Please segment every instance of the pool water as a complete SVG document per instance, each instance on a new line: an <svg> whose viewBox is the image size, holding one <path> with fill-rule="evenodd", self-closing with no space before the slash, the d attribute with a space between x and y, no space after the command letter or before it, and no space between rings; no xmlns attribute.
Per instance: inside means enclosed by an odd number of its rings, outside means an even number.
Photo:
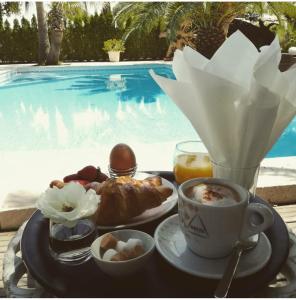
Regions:
<svg viewBox="0 0 296 300"><path fill-rule="evenodd" d="M131 143L141 143L178 142L182 140L197 139L198 137L190 123L169 97L164 94L148 73L151 68L158 74L170 78L174 78L170 65L154 64L144 65L112 67L104 67L62 68L49 70L20 72L15 75L10 82L0 86L0 151L29 150L72 149L94 148L100 145L113 145L120 142ZM296 118L289 125L267 156L271 157L296 155Z"/></svg>

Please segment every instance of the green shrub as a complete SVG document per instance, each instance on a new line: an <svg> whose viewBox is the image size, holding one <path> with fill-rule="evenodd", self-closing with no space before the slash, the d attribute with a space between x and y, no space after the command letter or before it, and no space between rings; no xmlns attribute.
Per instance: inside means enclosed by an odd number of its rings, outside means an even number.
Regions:
<svg viewBox="0 0 296 300"><path fill-rule="evenodd" d="M103 49L105 52L114 51L124 52L125 50L124 42L123 40L115 39L110 39L106 41L104 41L104 45Z"/></svg>
<svg viewBox="0 0 296 300"><path fill-rule="evenodd" d="M108 61L108 54L102 49L105 48L104 41L113 40L119 40L118 45L119 48L114 48L110 46L112 42L107 43L106 49L118 49L125 52L122 56L123 60L162 59L165 55L168 45L166 39L159 39L159 29L153 30L150 34L146 34L139 36L131 34L124 44L120 38L123 36L123 30L114 26L112 12L106 8L100 15L97 14L85 17L83 20L79 19L72 21L67 21L65 26L60 58L61 61ZM31 22L24 18L20 22L15 20L12 27L7 20L4 22L0 20L0 63L25 62L37 62L38 56L38 36L37 21L34 15Z"/></svg>
<svg viewBox="0 0 296 300"><path fill-rule="evenodd" d="M123 59L131 60L160 59L164 58L169 45L167 40L163 38L159 38L160 29L155 29L149 34L140 36L136 34L130 35L126 42L126 50L123 56Z"/></svg>
<svg viewBox="0 0 296 300"><path fill-rule="evenodd" d="M11 28L10 24L7 20L0 27L0 61L4 63L15 62L36 62L38 57L38 33L36 17L34 15L30 23L27 19L23 18L21 20L21 25L17 19L13 21L13 28Z"/></svg>
<svg viewBox="0 0 296 300"><path fill-rule="evenodd" d="M3 28L0 33L0 58L1 62L10 62L13 57L12 54L13 54L12 47L12 30L10 26L10 23L6 20L4 23Z"/></svg>

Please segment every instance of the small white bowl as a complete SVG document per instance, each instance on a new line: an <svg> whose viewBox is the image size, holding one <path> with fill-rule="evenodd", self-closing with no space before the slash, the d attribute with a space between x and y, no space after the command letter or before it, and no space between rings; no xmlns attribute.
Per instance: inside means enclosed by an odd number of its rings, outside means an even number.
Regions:
<svg viewBox="0 0 296 300"><path fill-rule="evenodd" d="M107 261L102 259L100 248L101 241L107 233L101 236L94 241L91 246L91 253L93 258L102 271L109 275L118 277L128 275L134 273L143 267L147 262L151 256L154 250L155 246L155 242L153 238L148 234L144 232L140 231L127 229L109 232L110 233L119 240L126 242L131 238L139 239L143 242L143 246L145 251L144 254L132 259L124 261Z"/></svg>

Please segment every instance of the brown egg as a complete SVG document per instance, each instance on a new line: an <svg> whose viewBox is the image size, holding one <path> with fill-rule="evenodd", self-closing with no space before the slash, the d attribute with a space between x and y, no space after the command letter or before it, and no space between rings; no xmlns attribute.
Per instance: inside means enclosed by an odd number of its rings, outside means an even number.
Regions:
<svg viewBox="0 0 296 300"><path fill-rule="evenodd" d="M135 155L133 151L128 145L121 143L113 147L113 148L110 154L110 166L112 169L119 170L127 170L135 167L136 165L136 160Z"/></svg>

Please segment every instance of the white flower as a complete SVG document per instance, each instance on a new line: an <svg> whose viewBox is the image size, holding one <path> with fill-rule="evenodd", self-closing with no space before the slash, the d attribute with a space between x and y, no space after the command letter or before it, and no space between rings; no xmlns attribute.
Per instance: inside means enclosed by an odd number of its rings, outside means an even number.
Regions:
<svg viewBox="0 0 296 300"><path fill-rule="evenodd" d="M82 185L72 182L70 182L61 189L54 186L53 188L48 188L40 197L37 202L37 208L40 209L44 216L50 219L54 222L63 224L68 227L74 227L79 219L85 218L94 214L98 207L99 197L93 189L89 189L87 192Z"/></svg>

